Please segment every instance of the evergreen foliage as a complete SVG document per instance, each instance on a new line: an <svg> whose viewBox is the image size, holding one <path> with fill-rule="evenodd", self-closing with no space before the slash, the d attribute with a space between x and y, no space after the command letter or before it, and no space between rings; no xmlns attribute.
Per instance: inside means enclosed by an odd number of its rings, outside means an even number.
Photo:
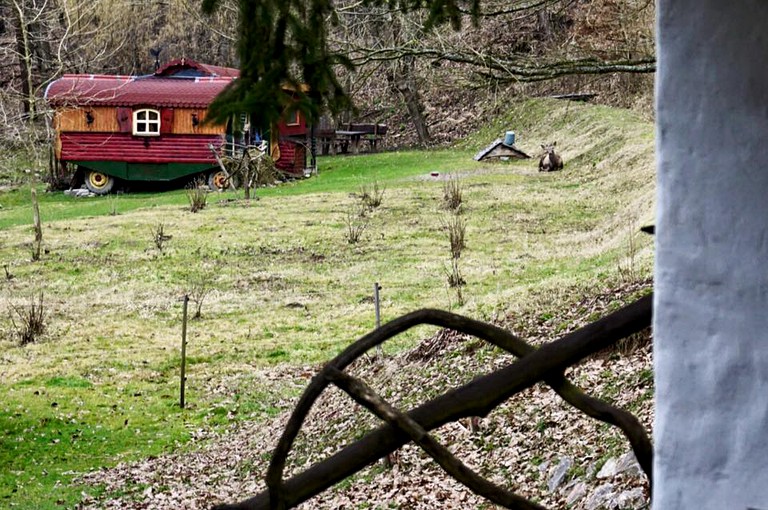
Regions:
<svg viewBox="0 0 768 510"><path fill-rule="evenodd" d="M221 94L211 106L211 120L222 122L232 115L245 111L253 112L256 122L261 125L269 125L298 109L311 120L317 119L322 111L327 109L334 113L353 107L350 98L340 83L334 67L338 65L352 70L354 66L346 56L330 51L328 43L328 26L337 22L332 0L238 0L239 20L237 50L240 61L240 78ZM430 12L426 22L427 28L449 21L454 28L460 28L464 5L469 4L470 12L477 13L480 0L365 0L364 5L385 6L406 12L425 8ZM211 15L223 0L203 0L203 11Z"/></svg>

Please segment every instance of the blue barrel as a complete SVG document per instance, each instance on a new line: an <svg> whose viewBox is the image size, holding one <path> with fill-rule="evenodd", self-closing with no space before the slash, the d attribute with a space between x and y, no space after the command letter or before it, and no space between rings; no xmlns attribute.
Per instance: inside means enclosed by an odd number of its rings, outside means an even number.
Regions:
<svg viewBox="0 0 768 510"><path fill-rule="evenodd" d="M505 135L504 142L502 142L506 145L513 146L515 142L515 133L512 131L507 131Z"/></svg>

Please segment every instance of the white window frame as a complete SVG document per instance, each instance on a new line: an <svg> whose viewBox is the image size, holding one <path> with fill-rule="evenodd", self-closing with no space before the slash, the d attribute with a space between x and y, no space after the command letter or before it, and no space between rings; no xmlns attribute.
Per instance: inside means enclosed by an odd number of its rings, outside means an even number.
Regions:
<svg viewBox="0 0 768 510"><path fill-rule="evenodd" d="M298 109L295 109L285 121L287 127L288 126L298 126L301 124L300 113Z"/></svg>
<svg viewBox="0 0 768 510"><path fill-rule="evenodd" d="M160 136L161 124L161 115L159 110L148 108L143 108L145 109L134 110L133 115L132 132L134 136Z"/></svg>

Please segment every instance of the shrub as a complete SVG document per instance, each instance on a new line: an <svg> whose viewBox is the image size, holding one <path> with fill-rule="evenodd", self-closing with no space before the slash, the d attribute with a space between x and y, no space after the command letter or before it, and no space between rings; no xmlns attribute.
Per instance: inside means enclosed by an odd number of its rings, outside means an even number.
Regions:
<svg viewBox="0 0 768 510"><path fill-rule="evenodd" d="M203 179L196 179L186 187L186 193L190 206L190 212L195 213L205 208L207 201L208 191Z"/></svg>
<svg viewBox="0 0 768 510"><path fill-rule="evenodd" d="M448 210L456 213L460 212L463 201L463 193L460 179L456 175L451 175L443 184L443 207Z"/></svg>
<svg viewBox="0 0 768 510"><path fill-rule="evenodd" d="M158 250L162 252L166 241L170 240L173 236L165 234L164 229L164 224L159 222L154 228L152 232L153 238L153 242L155 246Z"/></svg>
<svg viewBox="0 0 768 510"><path fill-rule="evenodd" d="M466 246L465 241L466 222L458 216L451 216L446 222L446 228L448 233L451 257L453 259L460 259L462 251Z"/></svg>
<svg viewBox="0 0 768 510"><path fill-rule="evenodd" d="M27 306L11 306L11 315L10 319L15 335L18 337L20 345L25 345L36 342L45 333L46 327L46 318L43 297L43 293L40 292L37 302L33 297L30 301Z"/></svg>
<svg viewBox="0 0 768 510"><path fill-rule="evenodd" d="M378 180L374 180L371 185L365 184L360 184L360 197L363 205L366 209L371 210L378 208L382 204L385 188L380 186Z"/></svg>
<svg viewBox="0 0 768 510"><path fill-rule="evenodd" d="M346 226L345 237L349 244L355 244L361 240L364 232L368 226L368 220L365 208L356 208L355 206L351 206L346 212L345 223Z"/></svg>

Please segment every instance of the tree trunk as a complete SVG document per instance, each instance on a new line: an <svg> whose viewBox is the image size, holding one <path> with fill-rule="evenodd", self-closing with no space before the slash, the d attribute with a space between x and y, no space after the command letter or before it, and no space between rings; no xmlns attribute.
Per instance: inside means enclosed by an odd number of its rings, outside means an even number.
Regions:
<svg viewBox="0 0 768 510"><path fill-rule="evenodd" d="M424 113L424 107L416 84L414 68L414 60L411 56L404 59L404 65L398 67L393 77L396 90L401 94L405 102L410 117L416 130L420 145L427 145L431 139Z"/></svg>
<svg viewBox="0 0 768 510"><path fill-rule="evenodd" d="M538 30L543 41L548 41L553 40L554 36L552 25L551 15L547 9L541 9L537 12Z"/></svg>
<svg viewBox="0 0 768 510"><path fill-rule="evenodd" d="M15 12L14 20L15 24L15 35L22 95L21 102L24 119L34 120L36 115L36 103L34 93L32 55L30 40L29 27L26 20L25 9L23 4L20 0L16 0L13 4Z"/></svg>

